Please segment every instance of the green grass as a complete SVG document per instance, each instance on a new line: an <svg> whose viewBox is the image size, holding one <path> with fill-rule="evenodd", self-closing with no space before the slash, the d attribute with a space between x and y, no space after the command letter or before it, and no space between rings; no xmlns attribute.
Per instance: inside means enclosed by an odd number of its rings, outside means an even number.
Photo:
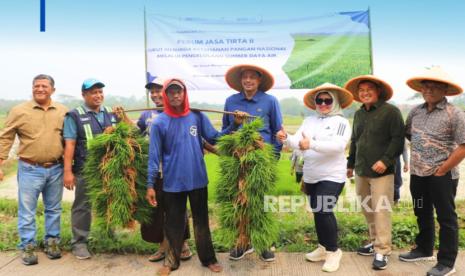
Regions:
<svg viewBox="0 0 465 276"><path fill-rule="evenodd" d="M283 69L291 80L292 83L291 88L308 88L315 87L323 83L328 82L341 86L348 80L353 77L371 72L369 42L369 35L355 34L353 35L294 35L295 45L292 52Z"/></svg>
<svg viewBox="0 0 465 276"><path fill-rule="evenodd" d="M283 153L279 162L278 169L278 175L277 173L278 180L276 184L276 187L272 195L295 195L300 194L300 186L295 181L295 176L290 174L290 166L289 153ZM206 164L208 172L209 184L209 202L215 202L216 196L215 192L217 183L219 176L219 171L218 156L211 154L206 154L205 157Z"/></svg>

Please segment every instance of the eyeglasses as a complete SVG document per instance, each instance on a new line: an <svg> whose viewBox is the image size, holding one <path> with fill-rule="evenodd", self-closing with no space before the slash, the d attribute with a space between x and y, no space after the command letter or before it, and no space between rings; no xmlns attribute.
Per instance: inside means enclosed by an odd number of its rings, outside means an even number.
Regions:
<svg viewBox="0 0 465 276"><path fill-rule="evenodd" d="M324 103L326 105L331 105L333 103L333 99L331 98L321 99L323 98L317 98L316 100L315 98L315 103L318 105L322 105Z"/></svg>

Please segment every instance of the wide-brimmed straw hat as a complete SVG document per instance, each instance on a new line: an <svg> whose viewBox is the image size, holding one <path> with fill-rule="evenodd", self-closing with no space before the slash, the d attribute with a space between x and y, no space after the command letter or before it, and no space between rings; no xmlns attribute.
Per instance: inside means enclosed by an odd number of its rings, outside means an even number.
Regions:
<svg viewBox="0 0 465 276"><path fill-rule="evenodd" d="M305 105L311 109L315 109L316 108L315 101L315 96L320 92L325 91L329 91L334 92L337 94L339 103L342 109L347 107L351 104L353 100L353 96L350 92L345 89L333 84L329 83L325 83L315 88L310 90L305 94L303 98L304 102Z"/></svg>
<svg viewBox="0 0 465 276"><path fill-rule="evenodd" d="M273 87L274 83L274 79L272 75L266 70L260 67L253 65L246 64L237 65L232 67L227 71L225 75L225 79L229 86L233 89L240 92L244 89L243 88L241 82L241 76L244 71L248 70L252 70L258 72L261 76L261 81L258 88L260 91L265 92L269 90Z"/></svg>
<svg viewBox="0 0 465 276"><path fill-rule="evenodd" d="M457 95L463 92L462 87L455 83L449 75L439 66L433 66L426 69L418 76L413 77L407 80L407 85L411 88L419 92L422 92L422 88L423 86L422 81L434 81L444 83L448 85L446 96L450 96Z"/></svg>
<svg viewBox="0 0 465 276"><path fill-rule="evenodd" d="M370 81L376 83L381 89L380 98L384 99L385 101L389 100L392 96L393 94L393 90L391 86L386 82L379 78L372 75L363 75L352 78L344 85L344 88L351 92L353 96L356 101L360 102L360 99L358 95L358 87L360 83L361 82L366 81Z"/></svg>

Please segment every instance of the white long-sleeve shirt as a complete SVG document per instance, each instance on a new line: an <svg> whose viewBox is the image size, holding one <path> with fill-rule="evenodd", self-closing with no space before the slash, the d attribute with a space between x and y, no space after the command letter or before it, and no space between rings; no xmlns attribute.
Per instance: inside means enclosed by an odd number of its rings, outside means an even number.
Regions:
<svg viewBox="0 0 465 276"><path fill-rule="evenodd" d="M310 141L310 149L302 151L304 156L303 178L305 183L316 183L324 180L337 182L341 183L346 181L346 167L347 162L345 154L345 149L351 137L351 128L347 119L341 116L320 117L316 116L310 116L305 119L300 127L294 135L288 135L284 143L289 147L293 149L299 149L299 141L303 139L302 131Z"/></svg>

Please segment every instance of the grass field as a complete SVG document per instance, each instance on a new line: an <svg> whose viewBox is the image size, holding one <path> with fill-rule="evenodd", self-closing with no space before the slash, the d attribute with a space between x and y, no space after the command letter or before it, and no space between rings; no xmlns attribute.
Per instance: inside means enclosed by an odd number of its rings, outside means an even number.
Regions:
<svg viewBox="0 0 465 276"><path fill-rule="evenodd" d="M273 195L293 195L300 194L300 187L295 181L295 177L290 174L290 166L289 153L283 153L280 160L278 164L278 171L277 173L278 179ZM209 198L212 203L216 197L215 190L219 175L219 171L218 156L211 154L207 154L205 157L208 172L209 182Z"/></svg>
<svg viewBox="0 0 465 276"><path fill-rule="evenodd" d="M369 41L369 35L351 35L294 35L295 45L292 52L283 69L291 80L292 83L291 88L310 88L315 87L323 83L328 82L341 86L349 79L359 75L371 73Z"/></svg>

